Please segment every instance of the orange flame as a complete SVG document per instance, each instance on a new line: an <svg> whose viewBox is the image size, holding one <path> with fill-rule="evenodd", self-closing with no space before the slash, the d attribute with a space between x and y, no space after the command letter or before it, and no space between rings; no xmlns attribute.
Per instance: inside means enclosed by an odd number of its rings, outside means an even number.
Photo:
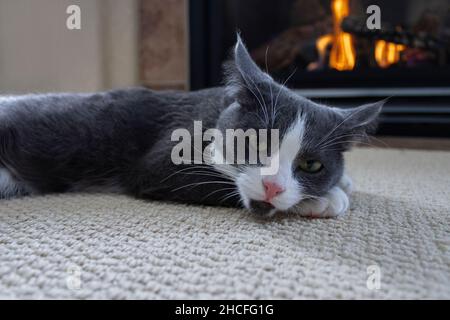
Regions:
<svg viewBox="0 0 450 320"><path fill-rule="evenodd" d="M375 45L375 59L378 65L382 68L386 68L394 64L399 62L401 52L407 48L404 45L387 42L383 40L378 40Z"/></svg>
<svg viewBox="0 0 450 320"><path fill-rule="evenodd" d="M341 28L341 24L344 18L349 15L349 0L334 0L332 3L332 7L334 27L334 36L333 45L330 54L330 67L331 67L340 71L347 70L352 70L355 65L355 50L353 46L352 36L348 33L343 32Z"/></svg>
<svg viewBox="0 0 450 320"><path fill-rule="evenodd" d="M332 45L330 53L329 66L334 69L341 71L347 70L351 70L354 68L356 59L355 56L355 50L353 44L352 36L348 33L342 31L341 26L343 19L349 15L349 0L333 0L332 5L333 20L334 30L333 34L324 35L317 40L316 45L320 58L324 58L326 54L326 50L330 42Z"/></svg>
<svg viewBox="0 0 450 320"><path fill-rule="evenodd" d="M324 35L318 38L316 42L316 47L319 54L319 58L321 62L325 62L328 47L331 45L330 57L328 63L331 68L341 71L350 70L354 69L356 61L356 55L351 34L342 31L341 26L343 19L350 14L349 0L332 0L333 26L333 33ZM386 68L400 61L401 52L407 48L404 45L387 42L383 40L378 40L375 44L375 59L378 65L382 68Z"/></svg>
<svg viewBox="0 0 450 320"><path fill-rule="evenodd" d="M333 42L333 35L331 34L326 34L328 35L321 36L316 42L316 46L321 62L326 56L326 51L329 44Z"/></svg>

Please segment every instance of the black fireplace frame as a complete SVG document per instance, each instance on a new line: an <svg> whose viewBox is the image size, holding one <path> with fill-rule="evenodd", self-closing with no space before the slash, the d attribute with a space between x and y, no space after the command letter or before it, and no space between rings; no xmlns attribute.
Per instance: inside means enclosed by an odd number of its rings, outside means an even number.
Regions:
<svg viewBox="0 0 450 320"><path fill-rule="evenodd" d="M450 68L449 76L435 77L434 81L428 81L426 86L422 83L413 83L407 72L392 69L381 72L374 71L369 79L362 84L353 73L344 73L330 70L327 75L308 73L308 86L304 86L294 83L302 79L296 78L295 82L290 81L291 87L297 87L299 93L312 99L335 106L344 107L350 107L387 97L391 97L382 114L378 133L382 135L444 137L450 137ZM190 72L190 89L195 90L215 86L222 84L223 43L228 43L230 38L224 39L224 32L221 22L221 1L196 0L189 3ZM405 85L399 85L399 80L404 79ZM388 81L394 77L396 81Z"/></svg>

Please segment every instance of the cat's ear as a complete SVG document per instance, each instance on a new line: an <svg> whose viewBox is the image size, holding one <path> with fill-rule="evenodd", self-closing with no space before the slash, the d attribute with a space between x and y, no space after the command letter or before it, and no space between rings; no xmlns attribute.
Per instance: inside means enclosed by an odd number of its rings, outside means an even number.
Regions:
<svg viewBox="0 0 450 320"><path fill-rule="evenodd" d="M363 105L355 108L347 109L341 109L339 112L343 118L342 123L342 128L348 132L358 134L370 133L375 130L378 122L378 117L384 105L388 101L385 99L380 101L373 103Z"/></svg>
<svg viewBox="0 0 450 320"><path fill-rule="evenodd" d="M234 49L234 61L237 68L241 76L245 82L249 82L262 83L273 79L270 76L262 71L253 60L250 55L241 38L239 34L237 34L237 40Z"/></svg>
<svg viewBox="0 0 450 320"><path fill-rule="evenodd" d="M262 71L252 59L239 34L237 34L237 40L233 50L233 54L232 61L225 64L226 86L228 95L238 99L239 100L249 98L256 93L259 94L264 94L266 87L268 87L273 80L268 74Z"/></svg>
<svg viewBox="0 0 450 320"><path fill-rule="evenodd" d="M384 105L388 99L369 104L363 105L359 107L348 109L334 109L338 113L338 117L335 129L333 131L336 136L334 138L333 147L342 151L348 151L355 143L366 141L369 135L367 135L375 132L378 122L378 117Z"/></svg>

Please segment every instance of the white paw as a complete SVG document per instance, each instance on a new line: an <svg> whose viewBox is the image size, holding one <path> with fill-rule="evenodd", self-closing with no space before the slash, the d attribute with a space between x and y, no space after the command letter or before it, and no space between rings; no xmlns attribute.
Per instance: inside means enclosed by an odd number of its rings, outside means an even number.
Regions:
<svg viewBox="0 0 450 320"><path fill-rule="evenodd" d="M326 196L318 199L306 200L300 203L294 210L295 212L305 216L316 218L330 218L337 217L341 216L345 214L349 207L349 199L347 195L340 186L334 186L326 195Z"/></svg>
<svg viewBox="0 0 450 320"><path fill-rule="evenodd" d="M338 183L338 186L348 195L350 195L352 193L353 189L353 183L351 179L348 175L344 174L343 175Z"/></svg>

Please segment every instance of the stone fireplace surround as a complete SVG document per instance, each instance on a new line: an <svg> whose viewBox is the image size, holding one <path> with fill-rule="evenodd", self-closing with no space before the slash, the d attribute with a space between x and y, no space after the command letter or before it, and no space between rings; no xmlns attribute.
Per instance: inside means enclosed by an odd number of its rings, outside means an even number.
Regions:
<svg viewBox="0 0 450 320"><path fill-rule="evenodd" d="M140 79L143 84L153 89L180 89L185 90L189 89L189 70L188 23L188 4L189 0L140 0Z"/></svg>

